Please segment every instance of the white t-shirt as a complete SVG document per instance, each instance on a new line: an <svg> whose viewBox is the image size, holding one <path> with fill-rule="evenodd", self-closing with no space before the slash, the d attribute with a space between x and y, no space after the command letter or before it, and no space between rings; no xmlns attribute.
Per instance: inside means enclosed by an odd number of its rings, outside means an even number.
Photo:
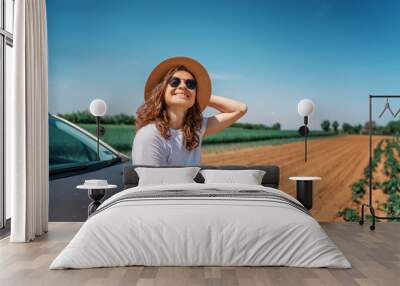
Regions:
<svg viewBox="0 0 400 286"><path fill-rule="evenodd" d="M201 148L202 138L204 135L208 121L208 117L203 117L201 129L199 135L199 145L191 151L187 150L184 144L184 137L181 129L169 128L171 136L168 140L161 136L161 135L154 123L150 123L138 130L133 141L132 152L132 165L152 165L159 166L180 165L184 166L189 165L200 165L201 157Z"/></svg>

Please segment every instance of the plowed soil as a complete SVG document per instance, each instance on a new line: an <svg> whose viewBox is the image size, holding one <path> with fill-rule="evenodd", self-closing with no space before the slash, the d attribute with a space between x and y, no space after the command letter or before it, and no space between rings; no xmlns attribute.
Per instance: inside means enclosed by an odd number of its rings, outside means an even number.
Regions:
<svg viewBox="0 0 400 286"><path fill-rule="evenodd" d="M307 162L304 161L304 142L298 142L279 145L260 146L217 153L202 153L202 164L221 165L239 164L247 166L256 165L278 165L280 169L280 184L279 189L293 196L296 196L295 182L287 179L292 176L319 176L323 180L314 182L314 200L311 212L318 221L337 221L342 219L337 216L337 212L346 207L353 207L351 185L363 177L364 168L368 165L368 136L360 135L351 135L332 138L308 140L308 155ZM390 138L383 136L373 136L373 149L381 139ZM385 197L384 196L374 197L374 203ZM368 199L368 193L363 198Z"/></svg>

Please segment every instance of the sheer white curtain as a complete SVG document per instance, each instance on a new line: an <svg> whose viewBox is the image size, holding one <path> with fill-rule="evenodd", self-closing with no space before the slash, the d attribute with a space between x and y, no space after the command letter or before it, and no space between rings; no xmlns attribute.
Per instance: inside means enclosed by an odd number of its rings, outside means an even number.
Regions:
<svg viewBox="0 0 400 286"><path fill-rule="evenodd" d="M6 111L6 165L9 170L7 179L11 190L11 242L28 242L47 231L48 227L48 98L48 63L46 5L45 0L16 0L15 4L14 33L14 57L15 63L13 73L13 91L10 100L10 109Z"/></svg>

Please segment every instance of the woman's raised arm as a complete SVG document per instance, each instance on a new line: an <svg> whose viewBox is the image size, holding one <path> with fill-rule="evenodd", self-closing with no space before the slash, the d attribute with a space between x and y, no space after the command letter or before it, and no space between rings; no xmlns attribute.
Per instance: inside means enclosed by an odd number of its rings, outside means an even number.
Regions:
<svg viewBox="0 0 400 286"><path fill-rule="evenodd" d="M247 111L247 105L241 102L231 99L225 98L220 96L216 96L212 95L208 104L208 106L216 109L222 113L213 116L208 119L207 128L205 132L204 136L210 135L218 132L229 126L243 116Z"/></svg>

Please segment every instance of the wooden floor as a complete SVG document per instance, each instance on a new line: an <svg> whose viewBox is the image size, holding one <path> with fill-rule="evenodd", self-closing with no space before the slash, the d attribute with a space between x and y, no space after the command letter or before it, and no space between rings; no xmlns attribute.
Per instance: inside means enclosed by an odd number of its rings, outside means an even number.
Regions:
<svg viewBox="0 0 400 286"><path fill-rule="evenodd" d="M354 268L348 270L338 269L315 269L280 267L129 267L74 270L48 270L49 264L73 236L80 227L82 223L50 223L48 234L30 243L9 243L8 237L0 241L0 285L31 285L66 285L70 286L79 285L165 285L169 286L192 285L313 285L400 285L400 223L378 223L376 231L370 231L367 225L361 226L355 223L322 223L323 227L349 260Z"/></svg>

